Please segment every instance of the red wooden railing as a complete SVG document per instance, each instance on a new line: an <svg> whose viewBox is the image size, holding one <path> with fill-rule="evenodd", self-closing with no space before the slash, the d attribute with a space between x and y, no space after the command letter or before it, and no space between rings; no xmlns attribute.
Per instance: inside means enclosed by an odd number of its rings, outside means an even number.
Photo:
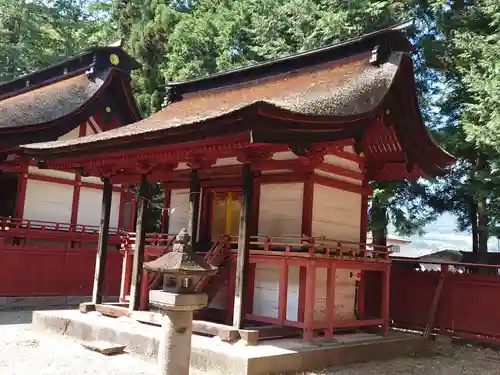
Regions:
<svg viewBox="0 0 500 375"><path fill-rule="evenodd" d="M254 315L250 312L245 317L250 320L273 324L286 325L303 329L305 337L310 338L314 330L324 331L326 336L330 336L334 328L353 328L374 325L382 325L387 333L389 317L388 276L391 264L389 248L362 243L335 240L323 237L319 238L292 236L252 236L249 245L251 264L264 262L279 264L282 271L279 288L279 318L273 318ZM304 312L297 322L286 320L286 302L287 286L286 269L293 266L299 267L309 272L316 268L343 268L359 270L370 276L370 272L383 275L369 292L377 301L378 305L375 309L371 306L370 314L360 313L359 319L351 321L333 322L333 316L328 315L324 321L305 320L304 315L310 315L314 308L309 301L307 307L304 299L299 302ZM235 267L237 256L237 237L224 237L214 243L209 252L204 255L210 264L218 265L232 253L229 264L219 269L219 282L228 282L227 321L231 320L234 292ZM148 234L146 238L146 256L156 257L167 251L174 234ZM206 277L199 282L197 289L206 291L213 299L219 288ZM132 232L126 235L122 250L130 259L135 238ZM359 291L360 296L359 313L364 307L364 288ZM307 295L314 294L314 285L308 287ZM333 306L333 295L326 303ZM126 273L131 273L131 267L127 267ZM251 306L252 295L248 295L249 301ZM148 294L144 284L143 293ZM305 290L306 286L301 284L301 289ZM140 307L147 308L145 303ZM121 289L128 292L128 288ZM329 275L329 279L333 284L332 279Z"/></svg>
<svg viewBox="0 0 500 375"><path fill-rule="evenodd" d="M222 239L214 243L209 251L205 254L204 261L213 266L219 267L224 260L229 255L228 248L228 242L226 238L222 238ZM197 283L196 291L200 292L205 290L205 288L209 283L213 275L209 275L202 277L198 284ZM210 296L212 298L216 296Z"/></svg>
<svg viewBox="0 0 500 375"><path fill-rule="evenodd" d="M155 259L160 256L164 254L170 247L173 243L177 234L156 233L147 233L145 239L145 257L149 260ZM136 234L133 232L129 232L121 231L121 252L132 254L134 250L134 247L136 239Z"/></svg>
<svg viewBox="0 0 500 375"><path fill-rule="evenodd" d="M249 245L250 253L256 255L284 256L288 257L325 258L329 259L346 260L368 261L372 262L377 261L388 262L390 253L389 247L377 246L369 244L331 239L324 237L305 237L283 236L264 236L251 236ZM233 247L236 247L238 240L234 235L230 240Z"/></svg>
<svg viewBox="0 0 500 375"><path fill-rule="evenodd" d="M62 232L77 233L98 234L99 230L99 226L91 225L72 224L66 223L46 221L21 219L15 218L0 217L0 231L25 233L25 231L31 231L33 230L45 232ZM121 232L116 228L111 227L109 230L109 235L117 235Z"/></svg>
<svg viewBox="0 0 500 375"><path fill-rule="evenodd" d="M176 234L147 233L145 240L145 261L151 261L161 256L171 250ZM123 268L121 300L126 301L130 292L131 265L133 258L133 249L136 237L135 233L129 232L127 233L122 233L122 245L121 250L125 256L125 260ZM218 241L214 242L210 250L203 254L207 263L218 267L229 254L228 240L225 236ZM147 284L143 283L142 288L144 295L141 304L141 309L147 309L147 300L146 296L150 290L161 287L162 278L160 274L156 273L148 273ZM210 292L206 288L212 279L212 275L201 278L195 290L200 291L204 290L208 292L210 301L216 296L217 288L210 288Z"/></svg>
<svg viewBox="0 0 500 375"><path fill-rule="evenodd" d="M23 246L36 246L40 244L40 241L49 241L55 245L59 242L62 246L79 247L96 246L98 237L99 230L99 226L62 223L56 222L0 217L0 240L8 244ZM119 246L121 243L121 232L116 228L109 228L108 244Z"/></svg>

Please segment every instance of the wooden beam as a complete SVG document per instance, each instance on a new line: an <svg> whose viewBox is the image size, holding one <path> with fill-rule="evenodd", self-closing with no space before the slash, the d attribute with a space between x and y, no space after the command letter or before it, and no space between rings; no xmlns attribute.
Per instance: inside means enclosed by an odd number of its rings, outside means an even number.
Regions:
<svg viewBox="0 0 500 375"><path fill-rule="evenodd" d="M145 244L146 230L147 207L151 198L151 188L147 180L147 175L142 175L137 205L136 226L136 237L134 247L134 251L132 271L130 296L129 307L129 311L131 312L139 309L140 303L140 289L142 277Z"/></svg>
<svg viewBox="0 0 500 375"><path fill-rule="evenodd" d="M307 268L304 266L298 266L299 270L299 284L298 307L298 321L300 322L304 322L305 314L306 289Z"/></svg>
<svg viewBox="0 0 500 375"><path fill-rule="evenodd" d="M78 220L78 212L80 199L81 187L81 176L78 174L76 174L75 177L76 184L74 185L72 202L71 215L70 223L74 225L76 225Z"/></svg>
<svg viewBox="0 0 500 375"><path fill-rule="evenodd" d="M288 280L289 268L286 259L284 259L281 264L280 267L279 293L278 310L278 318L280 321L280 325L284 325L286 318L287 305L288 285Z"/></svg>
<svg viewBox="0 0 500 375"><path fill-rule="evenodd" d="M162 217L162 233L168 233L169 225L169 220L171 193L171 189L167 187L165 183L163 183L164 191L164 199Z"/></svg>
<svg viewBox="0 0 500 375"><path fill-rule="evenodd" d="M424 333L424 337L428 338L432 331L433 331L435 319L440 300L445 279L447 275L449 267L448 265L441 264L441 270L440 275L434 294L432 303L430 308Z"/></svg>
<svg viewBox="0 0 500 375"><path fill-rule="evenodd" d="M387 336L389 332L390 316L390 283L391 267L389 266L382 274L383 279L382 290L382 299L381 314L383 321L383 330L382 332L384 336Z"/></svg>
<svg viewBox="0 0 500 375"><path fill-rule="evenodd" d="M28 165L22 166L22 170L19 174L17 192L15 211L15 217L22 219L24 215L24 207L26 198L26 194L28 179Z"/></svg>
<svg viewBox="0 0 500 375"><path fill-rule="evenodd" d="M335 307L335 301L336 279L336 264L332 263L331 267L327 269L327 277L326 300L326 316L328 325L324 333L325 338L329 339L333 338L334 321Z"/></svg>
<svg viewBox="0 0 500 375"><path fill-rule="evenodd" d="M201 190L200 181L198 173L198 169L194 168L191 171L191 176L189 198L189 213L188 232L191 237L191 244L197 244L198 226L199 218L200 196Z"/></svg>
<svg viewBox="0 0 500 375"><path fill-rule="evenodd" d="M110 181L109 177L104 177L103 182L101 216L98 241L93 289L92 302L98 304L102 303L102 298L106 265L110 218L112 195L113 187Z"/></svg>
<svg viewBox="0 0 500 375"><path fill-rule="evenodd" d="M310 260L307 265L306 278L306 290L304 314L304 324L303 339L310 341L313 339L314 331L313 324L314 326L314 312L316 299L315 295L316 277L316 265L314 261Z"/></svg>
<svg viewBox="0 0 500 375"><path fill-rule="evenodd" d="M236 270L233 316L233 327L237 329L242 328L242 324L244 319L245 314L244 297L248 290L249 256L250 230L252 208L253 186L253 180L251 164L243 164L243 171L242 204L240 218L238 242L238 252Z"/></svg>

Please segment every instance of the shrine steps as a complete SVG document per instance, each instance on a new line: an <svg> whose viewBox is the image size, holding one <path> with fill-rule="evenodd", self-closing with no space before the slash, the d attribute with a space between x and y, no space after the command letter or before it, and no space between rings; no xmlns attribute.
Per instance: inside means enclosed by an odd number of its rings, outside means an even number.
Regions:
<svg viewBox="0 0 500 375"><path fill-rule="evenodd" d="M191 366L208 374L227 375L262 375L272 373L283 373L297 371L308 371L345 363L385 359L396 356L427 354L431 348L431 341L421 336L392 332L386 337L366 333L338 334L333 341L320 340L310 343L297 338L264 340L253 346L243 346L238 343L231 344L209 337L193 334L191 357ZM34 311L33 316L33 327L85 341L102 340L127 346L125 351L151 361L156 361L160 328L154 325L144 324L127 317L113 318L104 316L97 312L84 314L76 310L60 310L56 311Z"/></svg>

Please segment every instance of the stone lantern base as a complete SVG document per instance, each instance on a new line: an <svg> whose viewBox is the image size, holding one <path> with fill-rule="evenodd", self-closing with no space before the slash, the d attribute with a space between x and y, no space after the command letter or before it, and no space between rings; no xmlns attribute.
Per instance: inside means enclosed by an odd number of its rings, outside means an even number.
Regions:
<svg viewBox="0 0 500 375"><path fill-rule="evenodd" d="M194 293L184 294L155 290L150 291L150 303L159 309L162 315L162 325L159 346L158 361L160 374L169 375L189 375L189 370L192 332L193 312L206 306L208 300L206 293Z"/></svg>

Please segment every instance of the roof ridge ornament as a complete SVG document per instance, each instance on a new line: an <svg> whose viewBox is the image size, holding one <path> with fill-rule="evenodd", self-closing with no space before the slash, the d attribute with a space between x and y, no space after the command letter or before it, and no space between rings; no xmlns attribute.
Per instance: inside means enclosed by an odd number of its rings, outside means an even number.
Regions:
<svg viewBox="0 0 500 375"><path fill-rule="evenodd" d="M162 108L166 107L172 103L179 101L183 99L182 93L181 95L176 88L172 86L168 78L165 78L165 82L166 84L165 88L164 99L162 104Z"/></svg>
<svg viewBox="0 0 500 375"><path fill-rule="evenodd" d="M372 54L369 63L377 67L387 62L391 53L391 49L388 44L385 41L375 46L372 50Z"/></svg>

